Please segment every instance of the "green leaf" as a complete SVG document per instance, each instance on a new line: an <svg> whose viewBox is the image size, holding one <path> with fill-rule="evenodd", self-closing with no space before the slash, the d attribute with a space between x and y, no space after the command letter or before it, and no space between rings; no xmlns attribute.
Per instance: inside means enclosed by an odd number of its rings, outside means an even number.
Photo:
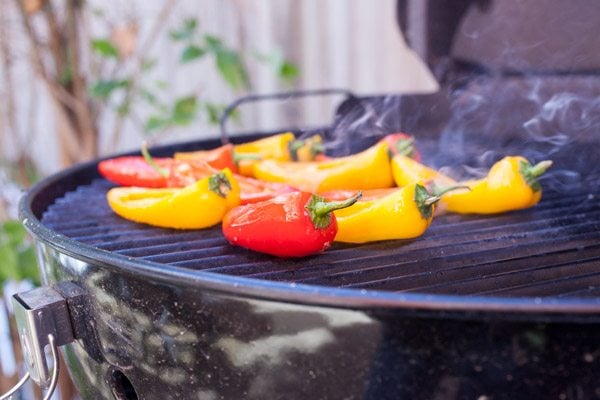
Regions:
<svg viewBox="0 0 600 400"><path fill-rule="evenodd" d="M91 41L91 46L93 50L101 56L107 58L118 58L118 51L111 41L107 39L95 39Z"/></svg>
<svg viewBox="0 0 600 400"><path fill-rule="evenodd" d="M183 64L184 63L190 62L199 58L200 58L206 54L206 50L202 48L195 45L188 45L184 50L181 55L180 60Z"/></svg>
<svg viewBox="0 0 600 400"><path fill-rule="evenodd" d="M247 70L241 58L237 52L229 49L223 49L215 54L217 68L222 78L234 89L249 88L250 85Z"/></svg>
<svg viewBox="0 0 600 400"><path fill-rule="evenodd" d="M219 38L212 35L205 35L204 38L206 49L214 55L217 69L222 78L234 89L248 88L250 87L250 83L246 67L239 53L233 49L226 47Z"/></svg>
<svg viewBox="0 0 600 400"><path fill-rule="evenodd" d="M175 30L171 30L169 34L171 38L176 41L188 40L192 38L196 30L197 26L197 20L194 18L189 18L184 20L181 27Z"/></svg>
<svg viewBox="0 0 600 400"><path fill-rule="evenodd" d="M173 125L187 125L191 123L197 115L198 109L198 102L195 96L187 96L177 100L174 106L173 111L171 118Z"/></svg>
<svg viewBox="0 0 600 400"><path fill-rule="evenodd" d="M147 120L144 126L144 130L147 132L151 133L155 131L160 130L166 127L169 123L168 119L163 118L165 117L157 116L152 116L147 119Z"/></svg>
<svg viewBox="0 0 600 400"><path fill-rule="evenodd" d="M0 268L0 283L8 279L18 280L18 256L16 250L12 247L8 245L4 245L0 247L0 264L3 268Z"/></svg>
<svg viewBox="0 0 600 400"><path fill-rule="evenodd" d="M300 71L298 66L294 64L289 61L285 60L279 68L278 72L279 78L287 84L291 84L300 74Z"/></svg>
<svg viewBox="0 0 600 400"><path fill-rule="evenodd" d="M111 95L114 90L121 88L125 88L129 86L130 82L129 80L101 80L91 85L90 92L92 96L99 98L106 99Z"/></svg>
<svg viewBox="0 0 600 400"><path fill-rule="evenodd" d="M205 107L209 121L210 125L218 125L219 123L220 117L224 109L223 105L219 105L212 103L205 103Z"/></svg>
<svg viewBox="0 0 600 400"><path fill-rule="evenodd" d="M26 231L23 225L18 221L14 220L10 220L4 222L0 227L0 244L6 244L10 246L15 247L22 243L26 238Z"/></svg>

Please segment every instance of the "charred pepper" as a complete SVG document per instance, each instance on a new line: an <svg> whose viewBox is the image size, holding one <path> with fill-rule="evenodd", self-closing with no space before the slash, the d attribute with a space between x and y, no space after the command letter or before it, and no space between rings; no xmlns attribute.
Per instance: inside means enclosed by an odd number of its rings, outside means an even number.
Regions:
<svg viewBox="0 0 600 400"><path fill-rule="evenodd" d="M532 165L526 158L519 156L509 156L502 159L493 165L484 179L465 181L460 184L470 187L471 191L455 191L445 196L442 201L448 211L464 214L493 214L532 207L540 201L542 194L541 186L537 180L553 163L548 160Z"/></svg>
<svg viewBox="0 0 600 400"><path fill-rule="evenodd" d="M392 187L393 183L387 145L381 142L361 152L350 156L335 158L323 161L299 162L286 162L271 160L265 160L258 163L254 166L254 176L265 181L286 183L301 190L314 193L338 189L352 189L361 190Z"/></svg>
<svg viewBox="0 0 600 400"><path fill-rule="evenodd" d="M255 251L282 257L303 257L326 250L332 243L337 231L336 219L332 212L351 205L359 198L360 194L341 202L327 202L323 198L307 192L297 192L276 197L270 200L254 204L234 208L225 215L222 226L224 236L231 243Z"/></svg>
<svg viewBox="0 0 600 400"><path fill-rule="evenodd" d="M114 212L125 219L160 227L182 229L197 229L209 227L219 223L227 211L239 204L240 200L239 186L229 169L224 170L200 180L193 184L180 189L170 188L159 189L132 187L119 187L109 190L107 194L108 203Z"/></svg>
<svg viewBox="0 0 600 400"><path fill-rule="evenodd" d="M431 195L422 184L411 184L393 191L380 197L365 201L359 201L347 208L335 211L338 225L338 232L335 238L337 242L359 243L395 239L408 239L415 238L423 234L431 223L435 204L440 200L440 196Z"/></svg>

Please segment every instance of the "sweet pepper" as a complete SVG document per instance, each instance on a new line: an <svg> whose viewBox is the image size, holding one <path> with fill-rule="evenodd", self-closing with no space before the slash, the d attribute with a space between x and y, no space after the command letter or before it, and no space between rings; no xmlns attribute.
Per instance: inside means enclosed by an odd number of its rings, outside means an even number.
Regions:
<svg viewBox="0 0 600 400"><path fill-rule="evenodd" d="M254 176L265 181L286 183L301 190L313 193L338 189L355 189L359 190L391 187L394 184L391 171L387 144L381 142L361 152L350 156L335 158L323 161L297 162L289 162L270 160L264 160L254 165Z"/></svg>
<svg viewBox="0 0 600 400"><path fill-rule="evenodd" d="M445 196L442 201L448 211L464 214L492 214L532 207L541 200L542 190L537 178L543 174L553 163L548 160L532 165L526 158L519 156L508 156L495 163L490 169L486 177L482 179L466 181L460 184L470 188L470 191L462 190L449 193Z"/></svg>
<svg viewBox="0 0 600 400"><path fill-rule="evenodd" d="M338 225L338 230L335 240L339 242L358 243L395 239L408 239L415 238L423 234L431 223L435 204L440 200L440 196L431 195L422 184L411 184L402 188L398 188L378 198L357 202L352 206L334 212Z"/></svg>
<svg viewBox="0 0 600 400"><path fill-rule="evenodd" d="M225 237L230 243L252 250L281 257L302 257L321 252L330 247L337 232L337 225L333 211L352 205L360 197L360 193L344 201L328 202L319 196L305 192L297 192L276 197L268 201L237 207L228 212L223 219L222 230Z"/></svg>
<svg viewBox="0 0 600 400"><path fill-rule="evenodd" d="M391 166L393 178L397 186L401 187L412 184L421 183L427 186L439 186L444 187L456 185L456 182L451 178L434 169L429 167L410 157L400 154L393 155L391 162Z"/></svg>
<svg viewBox="0 0 600 400"><path fill-rule="evenodd" d="M166 188L160 189L132 187L119 187L108 190L107 197L109 205L114 212L125 219L160 227L182 229L199 229L209 227L219 223L227 211L240 204L240 194L239 187L230 170L226 169L217 173L206 177L184 188Z"/></svg>

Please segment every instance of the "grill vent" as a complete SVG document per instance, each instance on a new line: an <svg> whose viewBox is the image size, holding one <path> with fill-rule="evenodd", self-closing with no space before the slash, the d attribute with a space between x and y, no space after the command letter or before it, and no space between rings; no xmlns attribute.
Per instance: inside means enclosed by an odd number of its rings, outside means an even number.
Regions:
<svg viewBox="0 0 600 400"><path fill-rule="evenodd" d="M390 241L359 245L335 245L325 253L302 259L284 260L252 252L229 245L222 236L219 227L197 231L178 231L151 227L123 220L112 213L104 196L111 185L102 179L68 193L49 207L43 216L42 223L59 233L83 243L130 257L192 269L271 280L330 286L395 291L415 291L426 293L471 295L588 297L600 294L600 188L587 186L563 191L545 193L542 202L533 209L489 217L442 215L435 218L430 228L423 237L408 241Z"/></svg>

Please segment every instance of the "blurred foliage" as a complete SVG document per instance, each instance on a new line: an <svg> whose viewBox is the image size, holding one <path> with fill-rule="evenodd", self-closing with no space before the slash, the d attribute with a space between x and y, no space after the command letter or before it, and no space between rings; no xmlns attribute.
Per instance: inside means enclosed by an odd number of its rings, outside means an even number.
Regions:
<svg viewBox="0 0 600 400"><path fill-rule="evenodd" d="M31 240L27 234L25 229L19 221L13 220L4 221L0 226L0 266L0 287L3 287L5 281L10 280L20 281L26 279L30 280L36 284L39 284L39 278L34 248Z"/></svg>
<svg viewBox="0 0 600 400"><path fill-rule="evenodd" d="M149 84L140 79L151 72L156 65L156 60L143 58L138 77L132 74L108 78L98 78L90 87L90 96L107 102L111 96L121 97L115 109L122 118L130 114L138 101L150 107L152 111L143 121L143 128L146 134L156 134L175 127L187 126L202 115L212 124L218 124L220 114L226 105L211 102L191 92L173 99L165 100L163 93L170 89L170 83L160 81ZM234 91L249 90L251 85L245 54L229 46L219 37L199 31L199 24L197 18L187 18L177 27L169 32L169 37L173 44L181 48L178 59L179 65L188 65L204 59L211 59L218 75L226 85ZM299 75L299 68L284 57L281 51L277 50L270 54L252 53L255 60L270 67L277 78L286 86L290 86ZM119 45L108 38L96 38L91 41L91 48L96 55L107 60L113 59L117 60L119 56Z"/></svg>

